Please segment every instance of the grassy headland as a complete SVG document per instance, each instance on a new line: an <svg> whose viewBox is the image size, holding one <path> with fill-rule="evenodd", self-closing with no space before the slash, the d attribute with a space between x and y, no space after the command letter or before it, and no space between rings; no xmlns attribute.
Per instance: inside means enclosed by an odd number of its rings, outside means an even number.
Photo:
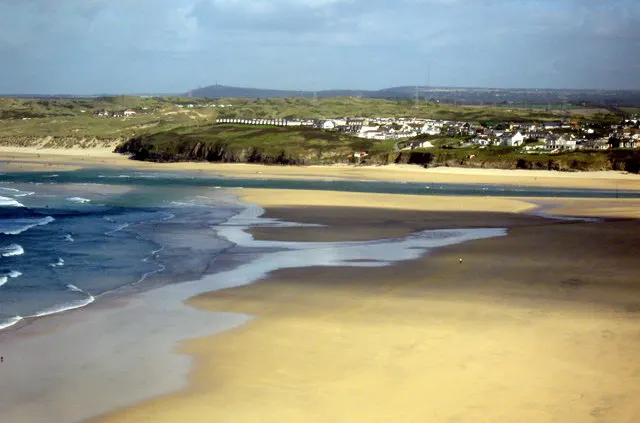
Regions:
<svg viewBox="0 0 640 423"><path fill-rule="evenodd" d="M365 150L371 153L358 163L365 165L414 164L425 166L443 166L512 169L529 169L575 171L623 170L637 173L640 169L640 151L619 149L606 151L574 151L557 154L527 154L510 147L470 148L451 148L446 138L434 142L441 147L400 151L395 140L377 142L353 137L335 132L326 132L304 128L227 125L204 125L196 127L183 127L164 132L135 137L117 148L116 152L132 154L133 159L158 162L203 161L233 163L295 164L299 165L344 164L356 162L350 156L353 152Z"/></svg>

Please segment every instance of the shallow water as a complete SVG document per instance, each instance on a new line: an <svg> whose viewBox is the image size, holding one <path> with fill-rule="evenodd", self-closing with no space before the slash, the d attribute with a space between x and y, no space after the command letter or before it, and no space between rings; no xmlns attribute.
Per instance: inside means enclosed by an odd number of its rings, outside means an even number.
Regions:
<svg viewBox="0 0 640 423"><path fill-rule="evenodd" d="M328 190L354 192L412 194L425 195L433 195L527 197L565 197L588 198L640 198L640 191L537 187L478 184L413 183L391 182L353 181L313 180L271 180L259 178L253 179L209 177L199 173L141 172L126 170L81 169L76 171L64 172L57 174L49 172L8 173L0 176L0 181L12 182L69 183L106 183L114 185L202 187L217 188L264 188L285 189Z"/></svg>

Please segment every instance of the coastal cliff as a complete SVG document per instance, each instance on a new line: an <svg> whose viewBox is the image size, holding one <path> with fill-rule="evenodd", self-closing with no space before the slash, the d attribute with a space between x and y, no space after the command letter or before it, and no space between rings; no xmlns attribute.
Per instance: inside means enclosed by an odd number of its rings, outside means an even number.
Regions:
<svg viewBox="0 0 640 423"><path fill-rule="evenodd" d="M174 130L131 138L116 148L115 152L129 155L135 160L158 162L176 162L199 161L230 163L254 163L284 165L358 164L365 165L414 164L429 167L439 166L508 169L527 169L569 171L593 171L616 170L640 173L640 151L620 149L601 151L583 150L552 154L548 153L534 154L519 153L512 148L500 148L479 150L434 148L399 151L394 142L375 142L333 133L306 129L264 128L245 128L234 126L216 125L186 130ZM368 155L360 159L354 159L352 155L358 151L368 151Z"/></svg>

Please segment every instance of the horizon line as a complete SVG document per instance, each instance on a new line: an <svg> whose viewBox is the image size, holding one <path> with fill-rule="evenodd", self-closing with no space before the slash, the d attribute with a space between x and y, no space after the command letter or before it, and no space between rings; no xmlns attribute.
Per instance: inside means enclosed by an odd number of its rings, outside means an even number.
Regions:
<svg viewBox="0 0 640 423"><path fill-rule="evenodd" d="M640 92L640 89L620 88L534 88L530 87L508 88L480 86L444 86L422 85L402 85L376 89L337 88L316 90L302 89L260 88L246 86L230 85L213 84L207 86L195 88L182 92L161 92L133 93L129 92L111 93L94 93L88 94L66 93L55 93L51 94L41 93L0 93L0 97L12 98L33 97L77 97L86 98L127 96L140 97L146 96L159 97L183 97L187 96L194 91L209 88L227 88L257 90L309 93L317 93L337 91L367 92L372 93L396 89L409 88L427 90L455 89L478 90L515 91L529 90L534 91L588 91L611 92Z"/></svg>

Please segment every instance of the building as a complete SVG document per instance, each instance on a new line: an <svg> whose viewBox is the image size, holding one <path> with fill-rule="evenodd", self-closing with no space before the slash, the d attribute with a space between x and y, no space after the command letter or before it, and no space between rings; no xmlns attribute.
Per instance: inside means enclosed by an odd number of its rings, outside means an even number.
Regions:
<svg viewBox="0 0 640 423"><path fill-rule="evenodd" d="M525 137L523 136L521 132L517 132L516 134L504 134L502 138L502 143L507 146L513 147L517 147L522 145L524 142Z"/></svg>

